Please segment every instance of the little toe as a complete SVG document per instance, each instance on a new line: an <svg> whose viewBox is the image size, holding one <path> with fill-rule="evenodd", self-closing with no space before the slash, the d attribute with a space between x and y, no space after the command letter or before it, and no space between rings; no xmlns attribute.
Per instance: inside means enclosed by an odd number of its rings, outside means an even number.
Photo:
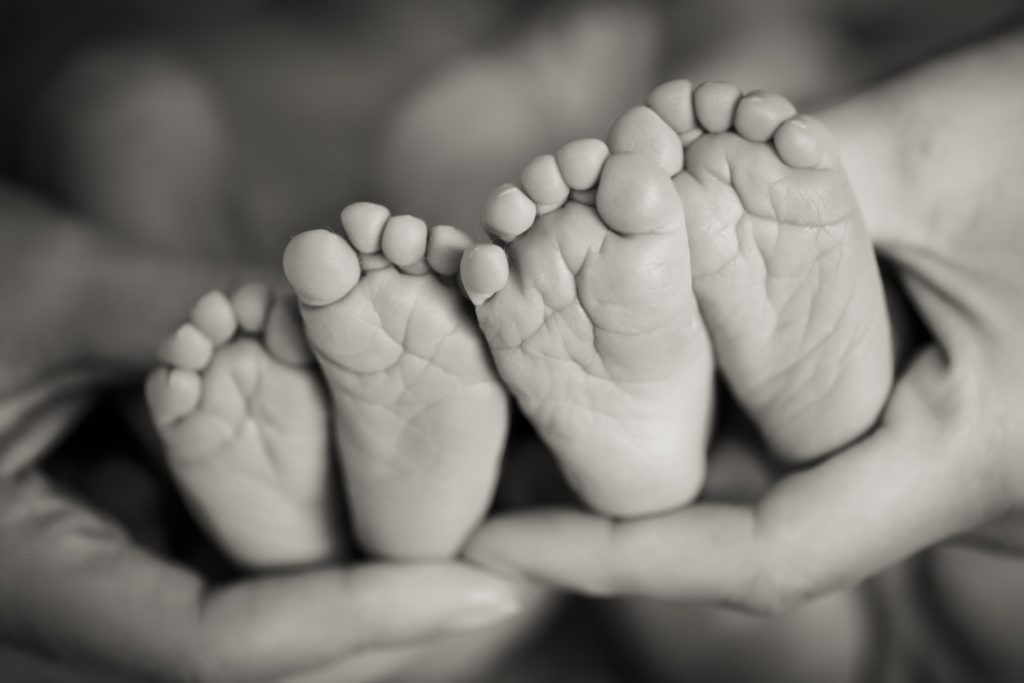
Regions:
<svg viewBox="0 0 1024 683"><path fill-rule="evenodd" d="M211 360L214 349L214 343L190 321L179 327L175 332L160 343L158 349L158 357L160 361L173 367L196 371L204 369Z"/></svg>
<svg viewBox="0 0 1024 683"><path fill-rule="evenodd" d="M427 272L425 260L427 245L428 230L425 222L418 217L406 215L390 217L385 224L381 244L381 249L385 257L390 262L404 271L413 274L423 274Z"/></svg>
<svg viewBox="0 0 1024 683"><path fill-rule="evenodd" d="M778 128L773 140L779 157L788 165L795 168L820 168L834 164L837 159L837 151L830 133L818 120L808 116L798 116L787 121Z"/></svg>
<svg viewBox="0 0 1024 683"><path fill-rule="evenodd" d="M148 406L155 423L162 427L170 424L191 413L198 405L201 394L201 379L195 372L176 368L158 368L150 373L146 381L144 390Z"/></svg>
<svg viewBox="0 0 1024 683"><path fill-rule="evenodd" d="M681 203L670 178L652 158L645 154L627 153L613 155L606 161L597 193L597 210L603 221L613 230L622 234L637 234L661 232L680 227L683 216Z"/></svg>
<svg viewBox="0 0 1024 683"><path fill-rule="evenodd" d="M592 138L578 140L568 143L555 153L555 157L562 176L569 187L575 191L588 191L593 189L599 180L602 168L609 155L609 150L607 145L604 141Z"/></svg>
<svg viewBox="0 0 1024 683"><path fill-rule="evenodd" d="M458 272L463 254L472 244L471 238L463 232L452 226L446 225L437 225L430 228L426 258L428 264L433 271L443 276L453 276Z"/></svg>
<svg viewBox="0 0 1024 683"><path fill-rule="evenodd" d="M382 238L386 222L390 217L390 211L384 206L368 202L356 202L344 208L341 213L341 223L349 242L355 249L364 254L374 254L380 252L382 247Z"/></svg>
<svg viewBox="0 0 1024 683"><path fill-rule="evenodd" d="M265 328L264 341L269 352L284 363L296 366L308 365L313 358L305 337L299 312L293 301L285 300L277 300L272 306L269 312Z"/></svg>
<svg viewBox="0 0 1024 683"><path fill-rule="evenodd" d="M262 283L252 282L239 287L231 296L231 304L239 327L246 332L255 334L260 331L264 326L271 299L270 287Z"/></svg>
<svg viewBox="0 0 1024 683"><path fill-rule="evenodd" d="M519 188L508 183L498 188L487 200L484 207L483 218L484 228L491 234L506 242L511 241L526 231L535 221L537 214L537 205Z"/></svg>
<svg viewBox="0 0 1024 683"><path fill-rule="evenodd" d="M642 106L632 108L618 118L611 128L608 135L608 146L611 153L634 152L650 154L670 177L677 174L683 169L683 148L678 134L662 117L649 107Z"/></svg>
<svg viewBox="0 0 1024 683"><path fill-rule="evenodd" d="M222 345L233 337L238 327L238 323L232 303L222 292L214 290L202 296L193 307L190 317L192 323L216 346Z"/></svg>
<svg viewBox="0 0 1024 683"><path fill-rule="evenodd" d="M786 98L774 93L755 91L744 96L737 106L734 124L735 131L747 140L754 142L766 142L772 139L779 126L796 115L796 108Z"/></svg>
<svg viewBox="0 0 1024 683"><path fill-rule="evenodd" d="M301 302L309 306L325 306L341 299L355 287L361 275L358 257L352 247L340 236L326 229L318 229L299 234L290 241L284 252L283 263L285 275Z"/></svg>
<svg viewBox="0 0 1024 683"><path fill-rule="evenodd" d="M741 98L741 91L735 86L731 84L718 82L706 82L697 87L694 92L694 109L698 121L705 130L712 133L719 133L727 131L732 127L737 106Z"/></svg>
<svg viewBox="0 0 1024 683"><path fill-rule="evenodd" d="M509 264L504 250L496 245L478 244L466 250L463 255L460 268L461 281L468 296L474 305L479 306L505 287L509 279Z"/></svg>
<svg viewBox="0 0 1024 683"><path fill-rule="evenodd" d="M556 159L553 155L548 154L537 157L526 166L520 177L520 182L524 191L538 205L538 213L543 215L560 207L568 200L570 189L561 175Z"/></svg>
<svg viewBox="0 0 1024 683"><path fill-rule="evenodd" d="M651 90L646 99L647 105L663 119L680 137L682 144L687 144L702 133L697 122L693 106L693 87L689 80L682 79L665 82Z"/></svg>

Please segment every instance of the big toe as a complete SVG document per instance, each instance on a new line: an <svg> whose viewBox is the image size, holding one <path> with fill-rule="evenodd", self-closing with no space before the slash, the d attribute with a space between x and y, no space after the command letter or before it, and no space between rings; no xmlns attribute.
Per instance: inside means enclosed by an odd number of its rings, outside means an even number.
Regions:
<svg viewBox="0 0 1024 683"><path fill-rule="evenodd" d="M342 237L326 229L318 229L302 233L292 239L284 252L283 265L285 275L301 302L309 306L325 306L340 300L354 288L360 278L360 268L357 254Z"/></svg>
<svg viewBox="0 0 1024 683"><path fill-rule="evenodd" d="M682 205L671 180L654 158L646 154L626 153L612 155L604 165L597 193L597 209L602 219L611 229L623 234L638 234L664 232L680 227L683 220Z"/></svg>
<svg viewBox="0 0 1024 683"><path fill-rule="evenodd" d="M838 153L830 133L821 122L809 116L798 116L788 120L779 127L774 136L774 143L780 158L787 164L795 168L826 168L838 164Z"/></svg>
<svg viewBox="0 0 1024 683"><path fill-rule="evenodd" d="M652 156L669 176L679 174L683 167L683 149L678 133L652 109L642 105L629 110L614 123L608 135L608 145L611 153L634 152L643 152Z"/></svg>
<svg viewBox="0 0 1024 683"><path fill-rule="evenodd" d="M479 306L506 286L509 279L509 263L504 250L496 245L484 245L472 246L463 253L460 269L461 280L467 295L473 304Z"/></svg>
<svg viewBox="0 0 1024 683"><path fill-rule="evenodd" d="M275 302L271 307L267 318L264 339L267 348L274 357L287 364L298 366L305 365L311 362L313 358L304 334L301 319L294 301L279 300Z"/></svg>

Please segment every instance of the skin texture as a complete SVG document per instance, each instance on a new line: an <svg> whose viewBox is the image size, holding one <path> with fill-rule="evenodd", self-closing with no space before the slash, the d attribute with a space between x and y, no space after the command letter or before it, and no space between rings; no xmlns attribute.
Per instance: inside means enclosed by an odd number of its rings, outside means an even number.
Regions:
<svg viewBox="0 0 1024 683"><path fill-rule="evenodd" d="M970 135L975 130L1011 130L1024 111L1024 97L1017 74L1024 59L1024 48L1019 32L980 49L935 62L823 117L853 151L846 160L877 244L893 262L910 303L931 333L902 372L878 428L868 437L821 464L783 478L754 505L699 504L671 514L640 521L618 523L572 511L537 511L495 519L475 537L468 554L475 560L597 595L630 593L733 604L764 612L778 612L816 595L854 584L932 544L1001 517L1024 501L1024 467L1018 455L1024 439L1018 396L1024 372L1017 341L1024 333L1016 311L1024 288L1017 265L1024 252L1019 236L1020 196L1013 188L1023 172L1019 137ZM968 177L950 171L967 164L986 173Z"/></svg>
<svg viewBox="0 0 1024 683"><path fill-rule="evenodd" d="M247 285L229 297L219 292L209 292L198 301L187 321L160 346L164 364L150 374L145 388L150 410L164 445L167 462L185 498L221 546L242 566L263 569L328 561L339 556L341 540L330 457L327 403L318 379L312 369L297 318L288 312L288 301L271 302L267 288ZM253 312L241 328L239 310Z"/></svg>
<svg viewBox="0 0 1024 683"><path fill-rule="evenodd" d="M779 616L749 615L714 605L625 596L602 604L606 626L620 637L624 650L633 654L650 675L644 680L661 681L689 680L735 682L757 680L799 683L821 681L861 681L877 653L870 651L879 626L869 611L869 590L861 587L848 591L835 592L803 604ZM762 459L750 427L730 420L716 444L702 498L722 502L747 502L756 500L771 483L770 471Z"/></svg>
<svg viewBox="0 0 1024 683"><path fill-rule="evenodd" d="M634 516L672 508L692 500L703 481L705 444L711 400L711 361L708 341L692 295L683 210L668 176L645 154L622 154L606 158L589 153L596 145L578 144L556 155L570 172L566 180L551 156L527 165L522 178L527 193L512 185L498 189L485 208L485 229L510 242L503 250L493 246L469 251L463 259L462 280L498 368L522 410L557 457L570 483L591 507L614 516ZM569 199L570 183L582 191L594 190L594 207ZM584 187L587 178L597 186Z"/></svg>
<svg viewBox="0 0 1024 683"><path fill-rule="evenodd" d="M15 634L0 655L4 670L42 672L58 680L138 678L199 681L328 680L371 680L399 669L426 644L509 617L520 603L517 586L454 562L398 567L371 563L235 582L229 587L215 587L192 570L142 549L118 524L53 488L38 470L41 459L90 404L94 388L113 380L134 379L153 363L153 348L188 315L191 307L207 290L233 291L241 282L260 281L280 287L278 272L243 263L187 254L178 257L147 241L145 225L128 237L104 228L104 215L122 215L99 203L90 204L91 217L56 209L21 187L0 186L0 332L0 443L0 619ZM190 174L207 160L194 158L195 145L167 145L160 148L185 158L147 159L143 168L126 164L106 175L113 182L139 182L135 174L171 171L159 181L172 195L194 183L175 174L175 168ZM175 122L139 120L138 125L160 131L176 128ZM280 623L303 625L282 632ZM148 115L160 117L162 108L151 108Z"/></svg>
<svg viewBox="0 0 1024 683"><path fill-rule="evenodd" d="M508 427L508 399L494 372L483 341L457 291L434 267L450 268L457 259L443 256L446 251L461 252L469 243L446 228L429 231L424 222L412 216L391 216L383 206L362 203L348 207L341 215L347 238L323 229L303 233L294 238L283 255L284 270L298 297L308 339L323 371L333 402L333 417L354 528L361 545L374 556L405 560L452 557L487 510L493 494Z"/></svg>
<svg viewBox="0 0 1024 683"><path fill-rule="evenodd" d="M613 151L643 151L653 155L673 177L686 212L695 292L715 349L715 358L735 398L756 423L772 450L788 459L807 460L829 453L862 435L874 424L890 392L893 362L888 315L875 255L855 197L829 132L815 119L797 115L794 106L780 96L756 91L745 95L727 83L705 83L695 88L683 80L664 83L647 95L648 106L632 108L612 125L608 142Z"/></svg>
<svg viewBox="0 0 1024 683"><path fill-rule="evenodd" d="M3 340L18 340L4 350L4 424L32 428L4 430L4 470L29 473L17 482L3 480L3 548L18 548L18 552L0 552L4 618L19 634L40 634L18 642L43 644L48 657L74 663L74 670L117 665L133 672L167 677L254 680L266 673L311 666L309 644L332 629L324 651L336 656L352 643L338 644L337 615L353 613L338 586L342 581L359 596L371 587L396 589L396 583L357 581L347 572L330 573L304 590L309 574L290 582L247 582L235 591L211 591L199 578L146 556L86 509L70 503L29 472L45 447L33 438L49 417L66 424L65 405L79 403L77 389L104 377L147 367L156 342L186 316L189 307L202 292L267 274L209 260L172 260L92 233L83 220L38 204L21 192L16 201L6 192L2 220L4 296ZM838 135L869 224L891 253L900 242L910 247L902 262L960 262L961 251L944 246L938 254L921 226L938 227L937 234L965 234L965 215L987 216L998 226L1021 213L1012 205L1007 213L974 202L994 189L989 180L1015 177L1020 153L1004 154L1005 136L978 135L989 130L1016 130L1020 57L1011 43L1002 42L913 81L904 79L826 117ZM924 536L939 538L991 515L960 504L933 527L894 514L877 530L886 547L870 543L866 566L844 557L835 558L853 575L869 572L921 546ZM287 641L279 631L270 633L258 660L251 657L253 637L277 621L281 614L263 617L247 607L257 604L295 608L301 595L309 599L297 623L316 623L302 643ZM1015 443L1006 425L978 410L982 418L965 438L979 463L965 463L960 452L951 454L967 474L985 468L1001 442ZM944 340L959 326L958 358L968 373L983 362L977 357L993 351L992 365L1013 356L988 333L986 347L964 354L978 334L946 305L945 316L959 323L945 327ZM418 588L403 594L410 602L376 602L378 608L401 615L420 603L419 591L437 589L430 577L409 576ZM97 642L96 622L123 624L139 646L126 654L123 642ZM361 632L378 643L396 640L401 626L374 619L375 627ZM977 153L984 169L993 158L995 171L976 184L960 170ZM920 467L897 473L915 490L927 484L930 464L918 461ZM991 297L993 276L986 262L979 269L990 285L961 293L973 302ZM994 384L992 402L1016 407L1012 386ZM1019 524L989 530L995 540L1012 546ZM985 500L988 490L960 490L950 500ZM308 622L314 601L329 609L331 620ZM218 659L217 675L200 677L196 672L209 658ZM1006 316L1008 294L993 298L995 315ZM157 582L168 589L167 602L155 601L151 587ZM59 518L28 513L39 509L67 511ZM792 568L814 557L793 551ZM940 380L951 374L947 364L929 373ZM934 281L934 274L920 285L915 304ZM707 547L683 541L693 557ZM76 604L89 619L69 618ZM942 299L948 287L936 287L930 298ZM722 600L721 592L706 590L702 597ZM882 463L873 481L890 476ZM962 390L954 390L952 405L962 403ZM929 446L912 440L908 451ZM978 102L996 104L979 113ZM79 559L94 570L83 575ZM831 581L818 575L820 591ZM928 318L943 318L942 306ZM928 514L946 509L935 503ZM949 119L965 127L949 129ZM201 653L196 642L209 644Z"/></svg>

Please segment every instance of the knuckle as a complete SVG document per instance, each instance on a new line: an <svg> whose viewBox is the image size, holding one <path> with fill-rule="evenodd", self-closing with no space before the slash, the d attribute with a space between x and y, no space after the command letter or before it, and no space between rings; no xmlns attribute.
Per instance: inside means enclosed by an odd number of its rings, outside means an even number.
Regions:
<svg viewBox="0 0 1024 683"><path fill-rule="evenodd" d="M752 585L742 604L744 608L753 613L762 616L776 616L786 613L804 601L804 596L787 583L777 581L775 577L764 571L760 571Z"/></svg>
<svg viewBox="0 0 1024 683"><path fill-rule="evenodd" d="M746 610L762 616L777 616L788 612L816 595L820 591L814 590L814 581L804 573L794 570L794 563L785 559L791 556L780 552L768 552L767 547L762 546L763 550L754 565L740 603Z"/></svg>
<svg viewBox="0 0 1024 683"><path fill-rule="evenodd" d="M211 639L202 639L186 656L181 658L174 681L178 683L242 683L242 678L232 673L219 654ZM254 683L250 678L246 683Z"/></svg>

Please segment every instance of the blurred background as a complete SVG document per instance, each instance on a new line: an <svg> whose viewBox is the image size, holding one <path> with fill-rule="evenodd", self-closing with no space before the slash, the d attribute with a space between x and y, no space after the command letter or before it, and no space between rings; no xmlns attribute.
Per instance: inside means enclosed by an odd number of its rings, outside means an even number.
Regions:
<svg viewBox="0 0 1024 683"><path fill-rule="evenodd" d="M1019 19L1019 0L731 0L647 1L383 0L361 4L322 0L270 1L0 0L0 172L87 216L98 228L170 253L275 263L290 235L312 227L336 225L339 208L357 200L379 201L396 210L475 231L486 192L516 176L523 163L574 138L604 135L612 121L654 85L670 78L732 81L743 87L778 91L809 112L846 98L892 73ZM607 604L547 597L519 623L444 650L397 681L802 681L1013 680L1024 664L1007 624L1024 606L1024 568L1011 560L955 548L917 559L851 592L821 598L781 618L758 618L707 608L626 599ZM159 551L177 555L215 577L230 578L232 570L199 535L157 466L137 453L154 450L153 441L114 391L60 450L49 467ZM767 476L737 452L734 480L723 485L737 495L756 496ZM523 426L512 449L535 449Z"/></svg>

